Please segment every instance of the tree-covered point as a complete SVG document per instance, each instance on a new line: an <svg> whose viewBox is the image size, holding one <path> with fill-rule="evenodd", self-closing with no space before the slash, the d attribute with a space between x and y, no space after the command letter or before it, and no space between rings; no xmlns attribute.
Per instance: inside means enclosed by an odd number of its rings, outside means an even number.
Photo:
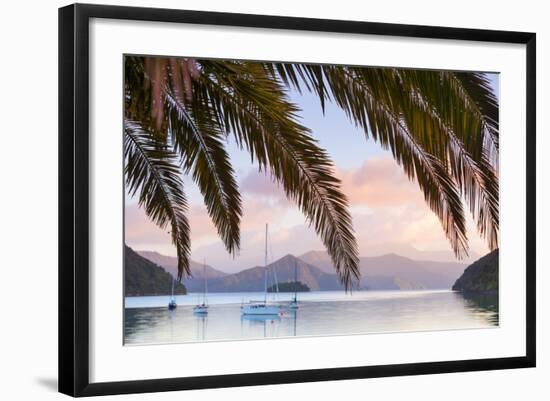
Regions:
<svg viewBox="0 0 550 401"><path fill-rule="evenodd" d="M299 282L282 282L277 284L279 285L273 285L268 288L268 292L276 292L278 286L278 291L281 292L308 292L311 290L310 289L307 285L303 283L298 281Z"/></svg>
<svg viewBox="0 0 550 401"><path fill-rule="evenodd" d="M171 295L172 285L174 285L174 295L185 295L187 292L185 287L182 283L178 282L173 283L173 277L161 267L144 258L136 253L129 247L125 245L125 296L150 296Z"/></svg>
<svg viewBox="0 0 550 401"><path fill-rule="evenodd" d="M499 290L499 254L497 249L484 256L466 268L464 272L456 281L451 290L469 293L473 293L494 292Z"/></svg>

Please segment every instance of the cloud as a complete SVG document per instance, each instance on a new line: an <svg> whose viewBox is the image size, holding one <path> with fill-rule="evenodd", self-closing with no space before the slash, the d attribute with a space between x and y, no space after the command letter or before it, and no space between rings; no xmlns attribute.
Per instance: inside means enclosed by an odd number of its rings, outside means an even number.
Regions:
<svg viewBox="0 0 550 401"><path fill-rule="evenodd" d="M131 205L127 205L125 209L125 237L127 241L134 243L141 243L145 242L149 243L154 242L164 242L171 237L168 233L169 229L163 230L153 223L145 214L142 208L135 204Z"/></svg>
<svg viewBox="0 0 550 401"><path fill-rule="evenodd" d="M160 228L147 217L143 209L136 204L127 204L125 208L125 240L128 245L137 249L163 249L165 254L175 255L175 249L172 244L169 225L164 229ZM218 238L217 231L208 214L206 208L203 204L191 204L188 211L187 216L191 230L192 242L198 245L207 241L211 241Z"/></svg>
<svg viewBox="0 0 550 401"><path fill-rule="evenodd" d="M374 255L388 252L386 244L398 244L410 246L419 249L434 249L451 250L437 217L425 206L419 209L415 204L409 206L389 208L383 207L374 209L373 213L367 214L353 214L353 222L361 255Z"/></svg>
<svg viewBox="0 0 550 401"><path fill-rule="evenodd" d="M334 172L342 181L342 189L349 199L353 223L361 256L369 256L395 252L415 258L415 251L443 251L452 259L452 250L436 215L429 209L417 184L410 181L393 159L386 157L371 158L355 169L338 169ZM274 260L289 253L299 255L313 249L324 249L322 242L296 205L287 199L281 187L272 182L270 176L251 168L239 183L243 201L243 214L241 222L241 249L237 257L233 258L227 253L201 199L190 204L188 214L192 238L192 257L198 260L204 258L213 266L228 271L236 271L263 263L264 241L264 225L269 222L270 234L270 247ZM176 254L167 230L161 230L149 220L138 206L130 203L126 208L126 241L137 249L149 249L172 255ZM486 246L476 233L474 223L468 218L468 226L471 249L480 255L487 253Z"/></svg>
<svg viewBox="0 0 550 401"><path fill-rule="evenodd" d="M125 243L136 250L154 250L169 255L175 255L175 250L171 244L169 229L162 230L148 218L142 208L134 203L127 202L125 209Z"/></svg>
<svg viewBox="0 0 550 401"><path fill-rule="evenodd" d="M243 197L248 197L261 198L264 200L269 201L271 205L276 204L279 206L287 207L293 204L287 197L282 187L272 176L269 172L261 172L256 169L250 169L239 184L239 188Z"/></svg>
<svg viewBox="0 0 550 401"><path fill-rule="evenodd" d="M246 175L241 181L239 187L242 192L266 196L273 196L274 194L278 194L279 186L272 178L269 174L259 171L256 169L250 169Z"/></svg>
<svg viewBox="0 0 550 401"><path fill-rule="evenodd" d="M305 218L292 201L287 200L283 192L274 185L254 185L266 178L261 174L249 174L246 189L242 191L242 205L243 213L240 226L241 232L241 243L244 248L249 248L251 244L250 240L257 237L260 245L263 240L265 223L269 223L271 230L279 235L285 227L305 224ZM175 249L172 244L168 226L164 231L160 229L147 217L142 209L135 204L128 202L126 206L126 217L125 221L126 243L137 249L149 249L158 250L170 255L175 255ZM187 216L191 231L191 244L193 254L196 250L213 245L215 251L223 259L231 258L223 244L203 202L194 202L189 205Z"/></svg>
<svg viewBox="0 0 550 401"><path fill-rule="evenodd" d="M367 160L360 167L353 169L339 169L335 172L342 181L342 190L347 196L352 206L359 204L365 204L371 207L391 207L400 206L413 203L417 205L423 203L423 197L421 192L416 183L409 180L402 170L393 159L386 157L380 157Z"/></svg>

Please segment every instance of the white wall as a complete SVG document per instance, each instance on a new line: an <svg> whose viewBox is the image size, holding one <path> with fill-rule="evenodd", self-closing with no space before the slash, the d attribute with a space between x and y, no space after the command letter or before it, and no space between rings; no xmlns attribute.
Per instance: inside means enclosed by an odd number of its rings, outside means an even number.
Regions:
<svg viewBox="0 0 550 401"><path fill-rule="evenodd" d="M3 4L0 23L2 51L0 63L0 251L2 274L0 282L0 396L4 399L49 400L63 397L55 392L57 368L57 75L57 7L67 4L59 1L22 1ZM550 352L547 344L550 298L545 290L549 282L546 259L550 257L545 239L549 232L549 216L542 206L550 201L543 177L550 174L550 162L541 150L550 145L546 132L550 121L544 111L550 107L550 81L542 71L549 71L547 60L550 54L550 27L543 1L526 0L518 2L463 0L453 2L410 0L373 2L346 0L325 3L287 0L269 2L223 1L119 1L109 0L117 4L287 15L310 17L529 31L537 31L538 55L538 209L538 365L536 369L391 378L278 386L127 396L126 399L163 400L189 398L196 400L232 399L247 400L270 400L295 399L299 396L330 401L338 397L359 397L372 400L388 399L435 400L494 399L500 400L517 399L528 396L530 400L544 400L549 398Z"/></svg>

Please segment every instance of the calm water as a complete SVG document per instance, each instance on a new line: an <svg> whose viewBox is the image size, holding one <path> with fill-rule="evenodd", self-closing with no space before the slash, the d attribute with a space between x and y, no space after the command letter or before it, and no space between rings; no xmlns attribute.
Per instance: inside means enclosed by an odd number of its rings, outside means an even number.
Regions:
<svg viewBox="0 0 550 401"><path fill-rule="evenodd" d="M151 297L127 297L125 301L125 344L150 344L249 339L301 336L339 335L388 332L477 328L493 327L498 325L498 295L487 295L468 297L449 291L373 291L355 292L351 295L340 292L322 292L298 293L299 308L296 312L287 310L279 317L242 317L240 311L241 303L264 298L262 293L214 293L207 296L210 306L208 315L204 317L193 314L192 308L197 302L199 295L191 294L176 297L178 308L172 312L167 309L169 296ZM294 294L283 294L269 300L285 305Z"/></svg>

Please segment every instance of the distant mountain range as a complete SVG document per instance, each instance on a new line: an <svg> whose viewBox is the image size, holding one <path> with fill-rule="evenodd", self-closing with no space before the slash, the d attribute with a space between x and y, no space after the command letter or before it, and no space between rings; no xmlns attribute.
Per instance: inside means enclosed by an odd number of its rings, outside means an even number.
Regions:
<svg viewBox="0 0 550 401"><path fill-rule="evenodd" d="M465 264L453 262L439 262L420 260L415 260L392 253L381 256L365 257L360 257L360 269L362 277L361 285L363 288L376 289L381 285L388 285L388 280L398 287L407 286L413 289L417 288L436 289L450 288L454 282L463 272L466 266ZM311 251L298 257L304 261L317 267L327 273L334 272L333 264L328 254L323 251Z"/></svg>
<svg viewBox="0 0 550 401"><path fill-rule="evenodd" d="M466 265L460 263L446 262L420 261L407 258L394 254L388 254L381 256L360 258L360 269L362 277L358 289L369 290L447 289L449 289L464 270ZM309 287L312 291L325 290L339 290L343 288L338 279L329 256L325 251L312 251L298 257L288 254L269 265L269 284L294 281L294 272L296 267L298 280ZM212 292L231 292L262 291L264 286L264 266L257 266L232 274L225 273L207 265L205 271L208 278L208 289ZM154 252L140 251L139 254L164 268L173 275L177 274L177 259ZM193 275L192 279L185 279L185 285L189 291L201 291L203 287L203 269L202 264L192 261L191 268Z"/></svg>
<svg viewBox="0 0 550 401"><path fill-rule="evenodd" d="M335 274L327 274L316 267L308 264L292 255L287 255L268 265L269 274L268 285L285 282L294 281L295 267L297 268L297 280L308 286L312 291L325 290L333 290L342 289ZM237 273L214 279L208 281L208 290L214 292L231 292L254 291L263 291L264 285L264 266L256 266ZM191 292L196 288L194 280L185 281ZM198 283L200 289L202 284Z"/></svg>
<svg viewBox="0 0 550 401"><path fill-rule="evenodd" d="M371 250L369 254L364 254L363 257L375 257L393 253L414 260L424 261L423 260L438 262L455 262L455 257L452 250L439 251L419 250L413 246L401 243L394 243L386 242L386 243L378 245ZM465 264L469 264L480 258L482 256L471 250L470 249L468 256L464 258L461 262ZM319 252L324 253L324 250Z"/></svg>
<svg viewBox="0 0 550 401"><path fill-rule="evenodd" d="M154 251L138 251L137 253L143 257L162 267L171 274L176 277L177 275L177 258L163 255ZM201 279L205 276L209 279L226 276L227 274L208 265L203 268L203 264L195 261L191 261L190 266L194 279Z"/></svg>

